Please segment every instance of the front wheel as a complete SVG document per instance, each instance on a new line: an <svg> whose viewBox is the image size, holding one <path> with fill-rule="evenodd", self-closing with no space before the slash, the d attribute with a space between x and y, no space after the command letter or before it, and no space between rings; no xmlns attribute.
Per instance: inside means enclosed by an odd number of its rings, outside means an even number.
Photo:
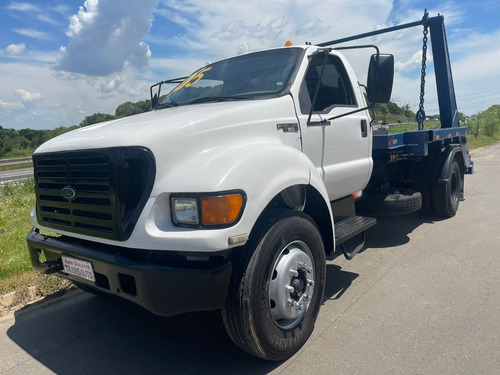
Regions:
<svg viewBox="0 0 500 375"><path fill-rule="evenodd" d="M300 349L311 335L322 301L325 283L325 253L323 243L317 227L307 215L293 211L279 211L259 227L246 247L240 250L233 269L235 273L222 314L226 330L231 338L239 347L253 355L270 360L283 360L289 358Z"/></svg>

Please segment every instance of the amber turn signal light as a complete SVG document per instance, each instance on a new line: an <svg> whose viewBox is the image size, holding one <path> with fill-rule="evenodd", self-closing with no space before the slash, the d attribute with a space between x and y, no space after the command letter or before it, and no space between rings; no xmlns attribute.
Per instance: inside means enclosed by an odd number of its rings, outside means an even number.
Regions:
<svg viewBox="0 0 500 375"><path fill-rule="evenodd" d="M228 195L202 197L201 202L202 224L207 226L222 225L230 224L238 219L243 205L244 200L242 194L230 194Z"/></svg>

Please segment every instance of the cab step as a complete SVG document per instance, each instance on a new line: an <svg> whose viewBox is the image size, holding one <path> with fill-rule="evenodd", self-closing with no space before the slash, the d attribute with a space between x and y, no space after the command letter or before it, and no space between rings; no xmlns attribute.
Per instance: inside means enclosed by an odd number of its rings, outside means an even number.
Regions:
<svg viewBox="0 0 500 375"><path fill-rule="evenodd" d="M335 223L335 243L340 246L346 259L351 260L364 246L366 234L366 230L375 225L377 222L375 218L362 216L351 216ZM348 251L344 243L360 234L362 234L361 242L351 251Z"/></svg>

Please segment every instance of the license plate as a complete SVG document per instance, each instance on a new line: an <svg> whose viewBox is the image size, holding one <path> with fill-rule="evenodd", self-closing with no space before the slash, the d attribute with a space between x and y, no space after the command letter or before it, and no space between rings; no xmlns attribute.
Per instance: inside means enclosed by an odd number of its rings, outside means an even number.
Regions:
<svg viewBox="0 0 500 375"><path fill-rule="evenodd" d="M72 275L78 276L87 280L95 282L95 276L93 268L91 262L87 261L66 256L63 255L61 258L65 272Z"/></svg>

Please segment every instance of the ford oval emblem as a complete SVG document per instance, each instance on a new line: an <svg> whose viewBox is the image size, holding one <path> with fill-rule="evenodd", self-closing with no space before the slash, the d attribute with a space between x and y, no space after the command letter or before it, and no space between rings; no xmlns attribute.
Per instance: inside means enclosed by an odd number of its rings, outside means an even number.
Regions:
<svg viewBox="0 0 500 375"><path fill-rule="evenodd" d="M76 196L76 191L73 187L67 186L69 187L64 187L61 192L63 198L67 199L68 200L74 199Z"/></svg>

